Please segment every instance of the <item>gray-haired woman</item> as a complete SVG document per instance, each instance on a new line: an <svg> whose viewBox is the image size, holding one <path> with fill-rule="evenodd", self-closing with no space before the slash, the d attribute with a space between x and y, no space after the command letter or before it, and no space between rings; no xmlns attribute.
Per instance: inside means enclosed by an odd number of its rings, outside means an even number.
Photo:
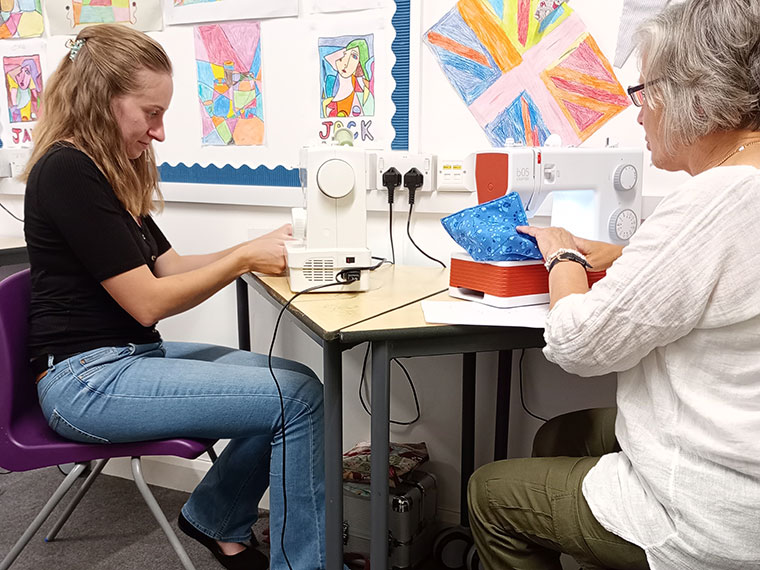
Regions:
<svg viewBox="0 0 760 570"><path fill-rule="evenodd" d="M489 569L560 569L559 553L569 553L587 569L760 569L760 290L760 3L755 0L691 0L670 6L640 31L641 85L630 89L656 167L689 172L694 177L665 197L626 248L579 239L560 228L521 228L536 239L546 259L562 248L577 250L577 256L562 256L550 271L551 310L547 319L545 356L566 370L586 377L618 372L617 409L576 412L553 419L540 429L534 444L534 458L509 460L482 467L472 478L469 489L472 528L483 566ZM582 256L596 269L607 269L607 276L588 290Z"/></svg>

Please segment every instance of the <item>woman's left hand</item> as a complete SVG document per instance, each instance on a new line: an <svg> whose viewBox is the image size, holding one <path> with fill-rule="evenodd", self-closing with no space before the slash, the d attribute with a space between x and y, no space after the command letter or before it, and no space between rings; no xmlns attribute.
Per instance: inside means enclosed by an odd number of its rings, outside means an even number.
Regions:
<svg viewBox="0 0 760 570"><path fill-rule="evenodd" d="M551 227L541 228L533 226L517 226L516 231L536 238L539 249L545 260L560 248L572 249L576 249L576 242L573 234L563 228L557 227Z"/></svg>

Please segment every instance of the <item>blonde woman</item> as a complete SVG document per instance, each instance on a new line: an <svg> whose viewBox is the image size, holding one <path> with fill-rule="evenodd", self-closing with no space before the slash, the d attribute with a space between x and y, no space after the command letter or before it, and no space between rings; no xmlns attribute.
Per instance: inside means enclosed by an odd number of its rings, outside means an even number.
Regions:
<svg viewBox="0 0 760 570"><path fill-rule="evenodd" d="M31 265L32 285L29 349L41 406L52 428L68 439L102 444L178 436L231 439L230 443L189 498L178 518L180 529L209 548L225 568L253 570L268 567L267 556L248 544L260 499L270 483L271 566L278 569L287 567L280 539L284 519L283 488L287 488L287 523L283 546L293 569L324 568L323 428L322 385L311 370L298 363L275 358L274 365L283 390L284 414L264 356L217 346L163 342L155 324L162 319L194 307L246 272L281 273L285 266L285 241L290 238L288 227L217 253L190 256L177 254L150 215L161 201L152 142L164 140L163 118L172 97L172 65L161 46L146 35L116 24L84 28L47 84L41 120L35 129L35 145L27 173L25 232ZM280 431L283 420L287 434L283 443Z"/></svg>

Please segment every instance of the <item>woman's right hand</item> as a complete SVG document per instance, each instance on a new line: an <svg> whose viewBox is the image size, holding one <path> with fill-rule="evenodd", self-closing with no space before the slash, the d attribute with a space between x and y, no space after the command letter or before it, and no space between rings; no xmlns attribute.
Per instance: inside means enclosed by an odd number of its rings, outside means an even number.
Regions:
<svg viewBox="0 0 760 570"><path fill-rule="evenodd" d="M241 252L245 257L250 271L259 272L274 275L283 274L287 266L285 242L292 239L292 224L285 224L275 230L250 241L241 247Z"/></svg>
<svg viewBox="0 0 760 570"><path fill-rule="evenodd" d="M588 271L606 271L612 264L622 253L623 246L611 244L599 241L595 241L573 236L575 244L575 248L583 254L586 258L591 267Z"/></svg>

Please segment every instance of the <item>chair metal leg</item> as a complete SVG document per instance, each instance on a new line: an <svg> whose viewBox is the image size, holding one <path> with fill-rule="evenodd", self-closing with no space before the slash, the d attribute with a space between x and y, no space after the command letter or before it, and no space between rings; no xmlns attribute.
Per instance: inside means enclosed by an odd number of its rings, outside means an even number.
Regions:
<svg viewBox="0 0 760 570"><path fill-rule="evenodd" d="M52 542L56 537L58 533L78 505L81 500L87 492L97 477L110 459L101 459L96 461L90 473L68 506L48 533L45 538L45 542Z"/></svg>
<svg viewBox="0 0 760 570"><path fill-rule="evenodd" d="M87 466L87 463L78 463L66 477L53 494L34 520L15 544L0 564L0 570L7 570L25 547L53 510L58 504Z"/></svg>
<svg viewBox="0 0 760 570"><path fill-rule="evenodd" d="M147 505L167 537L171 545L177 554L183 566L187 570L196 570L185 550L174 532L150 490L143 476L140 457L133 457L131 461L133 475L135 482Z"/></svg>

